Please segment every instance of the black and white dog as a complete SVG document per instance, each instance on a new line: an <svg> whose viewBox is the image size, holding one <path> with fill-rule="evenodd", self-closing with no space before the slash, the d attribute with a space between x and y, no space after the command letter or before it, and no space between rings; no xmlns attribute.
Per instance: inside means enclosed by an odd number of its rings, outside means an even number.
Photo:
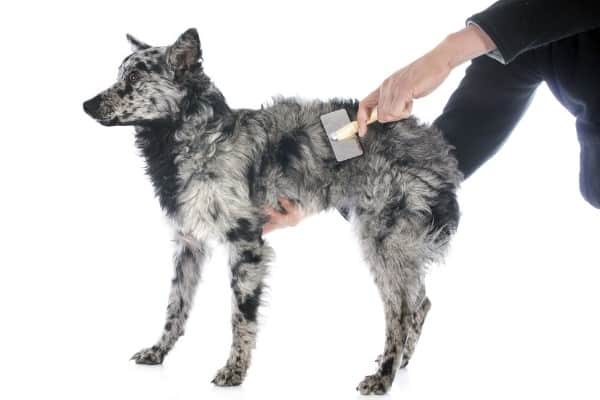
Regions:
<svg viewBox="0 0 600 400"><path fill-rule="evenodd" d="M290 199L307 214L333 208L348 208L361 247L384 303L386 323L386 340L376 373L365 378L357 388L362 394L385 394L393 381L397 369L406 365L411 357L430 303L425 296L423 277L427 264L441 258L458 223L459 213L455 192L462 178L450 148L439 131L420 124L413 118L394 123L370 125L368 134L361 140L364 156L337 163L319 119L320 115L343 108L355 119L357 101L300 101L296 99L279 99L259 110L231 110L221 93L203 72L201 47L196 29L189 29L170 46L152 47L128 35L134 50L120 65L118 82L84 104L85 111L103 125L135 125L136 142L147 162L147 169L162 207L174 226L176 239L175 272L168 304L167 320L160 340L153 346L134 354L133 359L140 364L160 364L183 331L207 252L207 240L213 239L228 246L233 296L233 339L229 360L212 381L218 386L239 385L245 377L256 338L257 314L273 250L261 237L266 205L281 209L277 199L282 196Z"/></svg>

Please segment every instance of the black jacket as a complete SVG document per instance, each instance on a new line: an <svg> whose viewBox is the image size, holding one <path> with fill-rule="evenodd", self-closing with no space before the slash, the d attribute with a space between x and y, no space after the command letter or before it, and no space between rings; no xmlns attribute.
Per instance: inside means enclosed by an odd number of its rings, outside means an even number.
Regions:
<svg viewBox="0 0 600 400"><path fill-rule="evenodd" d="M452 95L442 113L434 122L454 148L461 172L468 177L498 151L526 110L539 84L545 81L555 96L576 118L576 129L581 146L580 165L580 189L585 199L594 207L600 208L600 0L499 0L485 10L468 18L466 22L475 24L488 34L497 46L497 50L487 55L496 60L483 56L473 60L459 86ZM346 219L349 210L339 209Z"/></svg>
<svg viewBox="0 0 600 400"><path fill-rule="evenodd" d="M434 122L454 148L461 172L468 177L498 151L526 110L540 83L545 82L558 100L575 118L575 126L581 147L580 158L580 189L583 196L593 207L600 208L600 0L500 0L487 9L467 19L467 23L474 23L487 33L497 46L497 51L473 60L458 88L454 91L442 113ZM545 150L542 141L537 149L532 149L532 162L535 162L535 152Z"/></svg>
<svg viewBox="0 0 600 400"><path fill-rule="evenodd" d="M468 18L467 22L474 23L486 32L497 46L497 52L490 54L495 58L503 63L509 63L519 55L527 51L561 39L600 27L600 0L502 0L495 3L487 9Z"/></svg>

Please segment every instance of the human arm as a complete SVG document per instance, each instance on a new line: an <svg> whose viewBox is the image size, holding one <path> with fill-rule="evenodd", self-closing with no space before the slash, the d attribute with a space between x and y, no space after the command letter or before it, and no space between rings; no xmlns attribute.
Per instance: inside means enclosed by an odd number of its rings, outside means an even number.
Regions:
<svg viewBox="0 0 600 400"><path fill-rule="evenodd" d="M438 87L446 78L452 69L464 62L489 52L495 49L495 45L485 33L475 25L469 25L459 31L449 35L433 49L415 61L399 70L386 79L379 87L360 102L357 117L357 121L359 125L359 135L363 137L366 133L366 122L373 109L377 107L379 122L389 122L408 117L411 113L413 100L426 96Z"/></svg>
<svg viewBox="0 0 600 400"><path fill-rule="evenodd" d="M363 136L366 132L366 121L372 110L377 107L380 122L388 122L408 117L411 113L413 100L425 96L433 91L443 82L454 67L485 53L503 63L509 63L520 54L539 46L600 26L600 0L502 0L495 3L487 9L468 18L467 27L446 37L438 46L410 64L391 75L374 91L360 102L357 117L359 128L359 135Z"/></svg>

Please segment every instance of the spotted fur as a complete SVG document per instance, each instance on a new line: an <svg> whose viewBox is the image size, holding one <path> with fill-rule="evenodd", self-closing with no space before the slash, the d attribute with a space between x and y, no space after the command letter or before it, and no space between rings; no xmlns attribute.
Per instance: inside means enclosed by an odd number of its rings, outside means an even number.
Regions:
<svg viewBox="0 0 600 400"><path fill-rule="evenodd" d="M147 170L161 205L173 225L176 243L175 270L163 333L155 345L133 355L138 364L160 364L184 330L202 268L213 240L228 247L233 298L232 317L233 340L228 360L212 382L224 386L241 384L246 374L256 339L258 310L265 287L265 279L273 251L260 235L267 218L263 211L265 204L279 209L278 196L287 197L308 215L337 207L347 212L384 304L386 324L386 337L377 372L365 378L357 388L363 394L384 393L389 389L397 369L406 365L413 351L430 304L425 295L423 277L427 265L441 258L458 223L459 213L455 192L462 178L450 148L438 131L411 118L399 122L370 125L368 134L361 140L364 156L337 163L319 120L320 115L343 108L354 120L358 103L352 100L304 101L293 98L278 98L258 110L231 110L221 93L203 71L201 50L197 32L190 28L169 47L152 47L128 35L135 51L122 62L116 84L84 104L85 111L104 125L135 125L136 142L147 162Z"/></svg>

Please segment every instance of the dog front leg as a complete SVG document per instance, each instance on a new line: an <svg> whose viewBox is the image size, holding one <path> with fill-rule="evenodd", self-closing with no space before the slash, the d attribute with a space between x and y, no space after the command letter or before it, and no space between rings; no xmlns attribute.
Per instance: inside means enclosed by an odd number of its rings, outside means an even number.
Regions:
<svg viewBox="0 0 600 400"><path fill-rule="evenodd" d="M204 243L187 241L178 236L177 247L174 258L175 274L172 284L167 311L167 317L161 337L155 345L149 348L141 350L131 358L137 363L153 365L162 363L165 356L172 348L177 340L184 332L184 328L199 280L202 266L206 258L207 250Z"/></svg>
<svg viewBox="0 0 600 400"><path fill-rule="evenodd" d="M230 243L231 286L233 293L232 318L232 332L233 336L230 355L225 366L218 371L212 382L219 386L235 386L241 384L245 376L250 363L252 349L255 348L257 328L257 315L262 293L265 286L264 281L272 254L271 248L263 242L258 235L256 239L240 240Z"/></svg>

